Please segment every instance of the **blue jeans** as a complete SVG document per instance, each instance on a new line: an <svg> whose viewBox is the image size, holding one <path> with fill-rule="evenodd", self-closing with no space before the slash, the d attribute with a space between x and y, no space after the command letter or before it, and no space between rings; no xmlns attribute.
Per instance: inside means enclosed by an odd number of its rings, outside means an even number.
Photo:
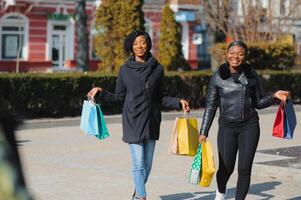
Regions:
<svg viewBox="0 0 301 200"><path fill-rule="evenodd" d="M146 198L146 192L145 185L148 179L151 169L152 165L153 157L156 141L154 140L146 140L142 142L135 144L129 144L131 153L132 163L132 173L134 181L136 193L139 198Z"/></svg>

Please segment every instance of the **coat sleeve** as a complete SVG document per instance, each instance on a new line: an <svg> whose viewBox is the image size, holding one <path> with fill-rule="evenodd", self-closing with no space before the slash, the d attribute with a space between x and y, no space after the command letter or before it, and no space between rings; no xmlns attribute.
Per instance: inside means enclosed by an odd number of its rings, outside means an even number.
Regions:
<svg viewBox="0 0 301 200"><path fill-rule="evenodd" d="M124 101L126 93L126 87L122 79L122 68L119 72L119 74L116 81L115 92L116 93L112 93L106 90L104 90L100 93L99 98L98 96L99 101L110 103L115 103L122 104Z"/></svg>
<svg viewBox="0 0 301 200"><path fill-rule="evenodd" d="M173 97L167 96L167 94L164 88L164 71L163 71L158 88L159 90L159 94L161 98L162 104L163 107L169 109L179 109L180 107L180 98Z"/></svg>
<svg viewBox="0 0 301 200"><path fill-rule="evenodd" d="M253 101L255 105L255 108L260 109L262 109L270 106L277 102L276 101L272 94L265 95L264 92L260 78L256 73L257 72L254 72L257 80L255 91L255 97L253 94Z"/></svg>
<svg viewBox="0 0 301 200"><path fill-rule="evenodd" d="M200 131L200 134L202 134L206 136L208 136L209 130L211 126L218 106L218 101L219 97L218 88L215 82L215 75L213 75L210 80L208 88L207 98L206 102L205 111L203 116L202 123Z"/></svg>

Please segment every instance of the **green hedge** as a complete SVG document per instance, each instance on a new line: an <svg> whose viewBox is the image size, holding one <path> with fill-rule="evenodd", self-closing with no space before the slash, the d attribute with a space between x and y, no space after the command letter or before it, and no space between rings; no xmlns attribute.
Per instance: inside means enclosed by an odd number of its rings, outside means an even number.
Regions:
<svg viewBox="0 0 301 200"><path fill-rule="evenodd" d="M109 90L113 90L116 78L116 76L99 76L91 74L87 75L79 74L0 74L0 83L1 87L0 91L0 95L9 101L13 109L25 117L51 117L74 116L79 115L81 108L82 102L85 97L87 92L94 86L101 85L105 85Z"/></svg>
<svg viewBox="0 0 301 200"><path fill-rule="evenodd" d="M34 74L30 73L24 74L5 73L0 75L0 96L8 101L14 110L25 118L51 117L80 116L82 105L88 91L94 86L100 86L110 91L114 91L116 78L116 74L84 73L40 74ZM196 108L203 107L205 104L207 89L207 85L212 72L204 71L199 72L174 72L166 74L165 88L170 96L183 97L190 100L191 107ZM273 91L279 89L283 89L290 90L293 98L295 102L301 102L301 73L279 72L264 71L262 72L263 83L267 91L269 90ZM115 105L103 104L105 114L120 113L120 107Z"/></svg>
<svg viewBox="0 0 301 200"><path fill-rule="evenodd" d="M249 63L257 69L269 69L278 70L289 69L293 67L294 65L296 54L295 46L292 42L285 40L281 40L281 41L265 43L256 43L248 44L249 51L247 61ZM211 51L212 56L216 63L212 64L219 65L226 61L225 60L226 56L226 51L228 44L224 43L218 43L212 47L210 51Z"/></svg>

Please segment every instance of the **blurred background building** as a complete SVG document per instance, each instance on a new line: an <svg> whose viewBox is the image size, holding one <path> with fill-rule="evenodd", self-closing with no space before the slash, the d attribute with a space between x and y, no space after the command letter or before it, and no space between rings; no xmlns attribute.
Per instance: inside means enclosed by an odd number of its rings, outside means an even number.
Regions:
<svg viewBox="0 0 301 200"><path fill-rule="evenodd" d="M19 71L44 71L48 69L59 70L73 70L75 65L75 60L77 40L75 32L75 22L74 18L77 1L67 0L0 0L0 26L1 30L0 39L0 71L15 71L16 65L19 65ZM181 23L183 52L192 69L196 69L209 67L210 63L210 57L208 51L208 43L207 26L201 19L201 0L171 0L170 5L175 13L176 22ZM145 14L146 28L153 40L154 44L153 53L156 55L158 48L158 43L160 35L160 24L162 9L166 0L145 0L143 10ZM93 23L96 7L102 2L98 1L86 0L86 9L88 17L88 25L90 46L89 55L89 70L96 70L99 60L95 55L93 43L93 38L96 33L93 28Z"/></svg>
<svg viewBox="0 0 301 200"><path fill-rule="evenodd" d="M0 71L16 71L16 67L20 71L49 71L60 70L71 71L75 69L76 64L75 60L77 51L77 37L75 33L76 26L75 19L76 7L79 0L0 0ZM205 11L202 5L202 0L169 0L170 6L175 13L175 18L181 27L181 40L183 53L191 68L195 70L210 68L210 60L209 48L215 40L213 32L209 32L209 27L205 20ZM145 24L146 29L150 34L153 40L153 54L156 56L158 49L160 33L160 22L162 15L162 8L167 1L165 0L144 0L144 4L143 9L146 23ZM87 25L89 32L89 70L96 70L100 60L95 54L94 37L96 32L93 26L95 16L95 12L101 1L86 0ZM292 2L297 0L254 0L254 3L259 5L267 11L273 3L273 15L275 15L275 19L280 18L285 13L290 11ZM284 27L294 36L299 56L301 49L301 10L298 15L291 16L288 20L292 20L291 27ZM233 10L237 16L243 15L243 0L231 0Z"/></svg>
<svg viewBox="0 0 301 200"><path fill-rule="evenodd" d="M192 69L202 69L210 67L210 56L208 50L209 41L208 38L208 27L205 21L204 16L202 12L201 0L170 0L170 6L175 13L175 17L176 21L180 24L181 28L181 40L183 52L185 58L189 63ZM160 28L161 12L162 8L165 3L165 0L144 0L144 10L147 30L148 30L154 42L154 54L156 54L156 50L158 50L158 43L160 35Z"/></svg>
<svg viewBox="0 0 301 200"><path fill-rule="evenodd" d="M267 32L269 27L268 15L272 16L273 21L270 23L275 24L279 24L278 26L274 26L273 32L277 32L276 28L280 28L282 32L286 32L293 35L296 45L297 53L300 57L301 51L301 0L251 0L247 1L243 0L232 0L233 9L235 13L239 16L238 20L242 20L245 12L245 8L244 3L249 2L253 4L253 6L262 12L261 21L262 22L259 27L261 32Z"/></svg>
<svg viewBox="0 0 301 200"><path fill-rule="evenodd" d="M77 39L75 32L75 24L74 15L77 2L68 0L0 0L0 26L1 30L0 39L0 71L15 71L16 65L16 61L20 59L19 64L20 71L45 71L50 68L62 68L71 69L76 52ZM86 1L86 10L88 17L87 23L90 28L93 18L96 7L95 1ZM90 69L96 69L98 60L94 60L92 54L92 49L89 49L90 58L89 65Z"/></svg>

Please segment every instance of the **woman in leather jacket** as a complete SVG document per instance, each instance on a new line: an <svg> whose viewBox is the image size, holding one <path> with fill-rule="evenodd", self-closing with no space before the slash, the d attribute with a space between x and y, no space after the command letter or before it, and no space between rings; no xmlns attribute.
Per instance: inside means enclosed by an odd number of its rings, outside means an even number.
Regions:
<svg viewBox="0 0 301 200"><path fill-rule="evenodd" d="M246 44L241 41L234 41L227 47L227 62L221 65L217 71L212 76L209 84L205 111L203 117L202 125L200 131L199 141L201 142L206 140L211 125L218 106L220 110L219 122L219 127L217 139L219 163L219 166L216 177L218 187L216 191L216 200L221 200L225 199L226 193L226 185L234 169L237 152L238 152L238 176L235 200L243 200L247 195L250 183L251 170L254 157L259 139L260 132L258 115L256 109L260 109L268 107L274 104L278 100L285 101L290 92L280 90L271 95L264 95L259 77L252 67L245 62L248 49Z"/></svg>

